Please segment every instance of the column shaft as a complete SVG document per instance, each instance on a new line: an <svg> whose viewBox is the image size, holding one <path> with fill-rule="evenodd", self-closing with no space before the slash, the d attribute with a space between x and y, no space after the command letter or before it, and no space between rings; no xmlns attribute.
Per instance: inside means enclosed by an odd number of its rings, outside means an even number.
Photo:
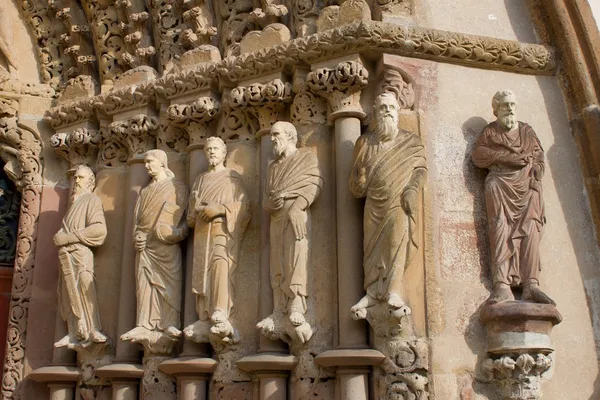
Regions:
<svg viewBox="0 0 600 400"><path fill-rule="evenodd" d="M349 179L352 167L352 158L354 145L361 133L361 123L358 117L341 117L335 120L336 209L337 245L338 285L338 316L339 348L367 348L367 329L364 321L356 321L352 319L350 312L351 307L360 300L363 292L363 282L364 278L363 267L362 210L362 202L358 199L354 198L349 188Z"/></svg>
<svg viewBox="0 0 600 400"><path fill-rule="evenodd" d="M112 383L112 400L138 400L138 385L129 381L122 382L114 381Z"/></svg>
<svg viewBox="0 0 600 400"><path fill-rule="evenodd" d="M287 400L287 380L286 376L280 376L260 376L260 400Z"/></svg>
<svg viewBox="0 0 600 400"><path fill-rule="evenodd" d="M50 400L74 400L75 386L75 382L70 383L52 383L48 384L50 391Z"/></svg>
<svg viewBox="0 0 600 400"><path fill-rule="evenodd" d="M208 383L205 377L198 376L196 377L178 377L178 395L180 400L203 400L207 398L208 388Z"/></svg>
<svg viewBox="0 0 600 400"><path fill-rule="evenodd" d="M121 267L120 298L119 304L118 331L119 336L124 333L135 327L136 315L136 302L135 261L136 255L133 243L134 210L140 190L148 182L148 177L143 160L131 160L128 169L128 175L125 213L125 230L123 252ZM139 363L139 352L138 345L127 341L125 342L117 339L115 362L122 362Z"/></svg>
<svg viewBox="0 0 600 400"><path fill-rule="evenodd" d="M368 370L353 369L349 370L338 369L337 374L340 396L339 398L343 400L369 400L368 385Z"/></svg>

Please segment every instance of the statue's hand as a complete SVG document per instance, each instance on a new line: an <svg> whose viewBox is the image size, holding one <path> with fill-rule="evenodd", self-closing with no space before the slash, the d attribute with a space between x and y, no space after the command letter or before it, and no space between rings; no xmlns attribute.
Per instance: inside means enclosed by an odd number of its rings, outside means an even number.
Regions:
<svg viewBox="0 0 600 400"><path fill-rule="evenodd" d="M134 238L134 248L138 251L140 252L144 250L146 245L147 235L143 232L139 231L135 233Z"/></svg>
<svg viewBox="0 0 600 400"><path fill-rule="evenodd" d="M534 179L538 181L541 181L542 175L542 169L540 165L536 163L532 165L531 173Z"/></svg>
<svg viewBox="0 0 600 400"><path fill-rule="evenodd" d="M54 235L53 240L55 245L59 247L65 246L65 245L69 244L69 235L65 233L61 230Z"/></svg>
<svg viewBox="0 0 600 400"><path fill-rule="evenodd" d="M366 185L366 169L363 167L361 167L358 171L358 175L357 182L359 186L363 186Z"/></svg>
<svg viewBox="0 0 600 400"><path fill-rule="evenodd" d="M306 224L305 220L306 212L298 208L292 207L289 212L289 218L297 241L302 240L306 235Z"/></svg>
<svg viewBox="0 0 600 400"><path fill-rule="evenodd" d="M530 181L530 188L535 191L539 192L541 189L541 182L538 180L534 178L533 177Z"/></svg>
<svg viewBox="0 0 600 400"><path fill-rule="evenodd" d="M418 195L417 191L413 188L409 188L403 192L401 201L402 206L407 215L416 215L418 206Z"/></svg>
<svg viewBox="0 0 600 400"><path fill-rule="evenodd" d="M223 205L216 203L207 203L202 209L199 213L200 218L205 222L209 222L217 217L225 214L225 210Z"/></svg>
<svg viewBox="0 0 600 400"><path fill-rule="evenodd" d="M513 153L500 154L502 155L497 156L496 160L500 163L508 166L515 167L522 167L526 166L529 162L530 156L525 155L521 155Z"/></svg>
<svg viewBox="0 0 600 400"><path fill-rule="evenodd" d="M267 206L269 210L274 211L281 209L284 203L284 198L281 193L277 195L271 194L268 199L267 202Z"/></svg>

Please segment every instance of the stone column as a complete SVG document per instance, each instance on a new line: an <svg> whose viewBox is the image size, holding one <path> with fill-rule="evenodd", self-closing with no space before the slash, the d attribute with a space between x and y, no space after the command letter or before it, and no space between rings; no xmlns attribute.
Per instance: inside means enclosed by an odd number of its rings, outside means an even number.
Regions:
<svg viewBox="0 0 600 400"><path fill-rule="evenodd" d="M135 253L132 236L134 219L134 210L140 190L148 181L148 176L144 164L143 155L146 151L155 148L155 131L157 127L156 113L153 109L146 107L142 109L131 110L125 113L115 115L114 122L110 124L110 134L112 138L121 142L128 151L128 172L124 230L131 234L125 234L122 258L118 323L118 334L120 335L135 327L136 312ZM138 346L134 343L117 340L115 360L113 364L102 367L97 370L98 376L114 381L118 381L118 390L113 390L113 400L124 400L137 399L137 389L140 379L145 371L140 364Z"/></svg>
<svg viewBox="0 0 600 400"><path fill-rule="evenodd" d="M363 286L362 203L352 196L349 187L349 179L352 167L352 157L354 145L361 134L361 121L365 116L360 103L361 90L368 85L368 72L362 64L359 55L354 55L310 66L312 70L307 76L307 84L311 91L327 99L331 107L331 113L328 118L335 126L334 146L335 150L337 257L338 295L338 350L326 351L315 358L315 362L322 366L341 367L337 370L340 399L369 399L368 367L382 362L384 355L374 350L368 350L368 340L367 327L364 321L356 321L351 318L350 308L361 298L364 291Z"/></svg>
<svg viewBox="0 0 600 400"><path fill-rule="evenodd" d="M219 112L220 104L213 93L209 91L203 91L189 98L173 100L177 104L172 104L167 110L169 122L184 129L187 133L189 138L188 155L188 188L191 189L198 175L207 169L207 163L204 151L205 140L210 134L209 126ZM216 366L216 361L210 358L210 348L205 344L199 344L185 339L183 346L183 350L178 358L165 361L158 368L165 373L175 376L177 380L177 389L178 399L185 400L199 400L206 399L208 394L208 381ZM185 275L184 308L183 313L184 327L194 323L198 318L196 310L196 296L192 290L193 255L193 233L187 238Z"/></svg>
<svg viewBox="0 0 600 400"><path fill-rule="evenodd" d="M252 81L242 82L238 87L233 89L230 95L230 104L233 109L246 109L255 116L259 124L259 129L256 134L260 148L260 170L259 174L260 188L259 203L262 204L267 167L272 157L272 147L269 134L271 126L281 118L286 104L292 101L292 85L288 82L283 82L281 73L276 73L265 77L258 81ZM287 398L287 380L289 373L297 363L296 357L288 354L285 343L280 340L272 340L260 334L258 354L245 357L237 361L238 367L242 370L256 375L260 381L260 399L270 399L283 400ZM270 282L270 243L269 238L270 214L261 208L260 219L260 299L259 304L260 320L268 316L273 312L273 295Z"/></svg>

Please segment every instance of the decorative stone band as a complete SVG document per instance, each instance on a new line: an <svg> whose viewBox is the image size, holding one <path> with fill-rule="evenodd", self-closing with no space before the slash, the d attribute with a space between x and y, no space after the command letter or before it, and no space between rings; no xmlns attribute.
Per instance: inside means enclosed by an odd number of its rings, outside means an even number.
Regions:
<svg viewBox="0 0 600 400"><path fill-rule="evenodd" d="M154 90L153 83L152 81L139 86L132 85L121 89L111 91L93 98L92 103L95 109L99 112L106 115L112 115L134 109L140 108L149 104L154 98Z"/></svg>
<svg viewBox="0 0 600 400"><path fill-rule="evenodd" d="M110 124L110 130L112 137L121 142L128 149L128 158L130 162L141 159L144 153L151 149L155 148L155 141L156 131L158 127L158 123L156 118L143 114L139 114L124 120L117 121Z"/></svg>
<svg viewBox="0 0 600 400"><path fill-rule="evenodd" d="M279 78L265 84L261 83L256 83L246 86L239 86L230 91L228 101L230 106L233 110L246 109L252 113L257 118L259 125L258 137L267 132L273 124L277 121L279 114L284 108L286 103L292 102L292 84L288 82L284 82Z"/></svg>
<svg viewBox="0 0 600 400"><path fill-rule="evenodd" d="M87 98L79 101L48 109L45 114L44 120L50 124L55 129L74 124L95 119L95 111L93 105L93 98Z"/></svg>
<svg viewBox="0 0 600 400"><path fill-rule="evenodd" d="M57 153L60 156L70 163L70 169L73 169L79 165L84 164L91 167L95 165L97 152L101 139L101 135L99 131L86 128L78 128L70 132L66 132L54 134L50 139L50 143Z"/></svg>
<svg viewBox="0 0 600 400"><path fill-rule="evenodd" d="M333 121L338 118L344 116L351 116L364 118L365 114L360 105L360 92L368 85L368 71L359 62L353 61L347 61L339 64L334 68L320 68L308 74L306 82L311 91L328 99L332 108L332 112L329 116L329 120Z"/></svg>

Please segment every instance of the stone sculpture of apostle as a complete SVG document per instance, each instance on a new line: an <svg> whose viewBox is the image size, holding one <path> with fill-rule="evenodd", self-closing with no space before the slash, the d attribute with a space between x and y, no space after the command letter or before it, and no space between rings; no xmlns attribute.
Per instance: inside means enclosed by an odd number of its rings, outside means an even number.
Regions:
<svg viewBox="0 0 600 400"><path fill-rule="evenodd" d="M188 195L186 185L175 179L173 172L168 167L167 154L161 150L150 150L144 154L145 166L151 178L151 182L141 190L134 210L134 246L137 251L135 271L136 277L137 317L136 327L121 336L121 340L129 340L143 344L147 351L160 354L169 353L177 339L181 336L180 321L182 286L182 254L179 242L187 236L187 227L183 215L187 207Z"/></svg>
<svg viewBox="0 0 600 400"><path fill-rule="evenodd" d="M187 217L188 225L194 229L194 259L192 277L192 287L197 299L196 308L199 320L184 330L185 338L198 342L207 342L212 340L217 343L235 343L240 339L230 320L233 303L233 274L238 265L238 260L241 242L250 219L249 199L240 174L224 165L227 153L227 147L223 140L217 137L209 137L206 142L204 151L209 165L208 170L196 179L191 192Z"/></svg>
<svg viewBox="0 0 600 400"><path fill-rule="evenodd" d="M368 319L368 308L381 304L391 308L392 315L399 311L405 315L411 312L402 298L403 275L406 269L416 258L419 243L418 232L420 200L420 192L426 176L426 158L423 143L417 135L400 130L398 126L400 104L392 93L383 93L376 98L369 131L358 139L355 145L353 159L353 167L350 178L350 189L356 198L366 198L364 213L364 286L366 293L362 299L350 309L354 319Z"/></svg>
<svg viewBox="0 0 600 400"><path fill-rule="evenodd" d="M107 337L102 333L94 277L94 255L91 248L102 245L107 235L107 231L102 203L98 196L93 193L95 185L95 177L93 171L85 165L80 165L76 169L73 177L70 204L59 231L54 235L54 243L58 248L60 271L59 290L59 305L62 317L67 321L68 329L68 334L53 346L58 347L71 347L78 346L87 347L90 343L107 343Z"/></svg>
<svg viewBox="0 0 600 400"><path fill-rule="evenodd" d="M490 170L485 181L485 199L487 214L493 288L489 301L493 303L516 299L511 288L519 285L523 286L521 300L549 304L555 304L539 287L540 260L539 247L545 220L541 181L545 170L544 153L540 142L532 128L526 123L518 122L515 115L517 104L515 94L509 90L500 90L494 96L492 102L493 111L497 119L485 127L476 142L472 154L472 159L476 166Z"/></svg>
<svg viewBox="0 0 600 400"><path fill-rule="evenodd" d="M267 337L306 343L314 333L305 318L307 310L307 297L308 263L311 229L309 208L321 191L323 183L316 155L308 149L300 149L296 148L298 139L295 127L289 122L276 122L272 127L270 133L276 159L269 165L267 172L263 206L270 214L270 276L274 299L274 310L272 314L257 325Z"/></svg>

